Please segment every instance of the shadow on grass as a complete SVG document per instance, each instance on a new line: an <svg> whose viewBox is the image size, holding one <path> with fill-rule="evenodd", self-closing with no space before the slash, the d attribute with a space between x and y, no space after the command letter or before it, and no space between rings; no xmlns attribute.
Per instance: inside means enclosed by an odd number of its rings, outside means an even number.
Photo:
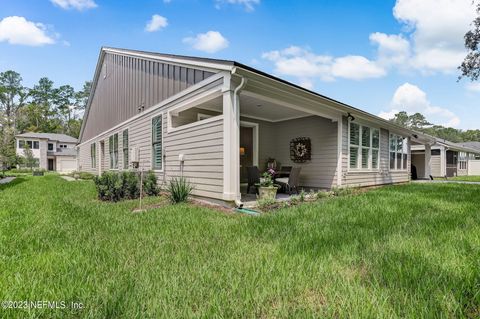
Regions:
<svg viewBox="0 0 480 319"><path fill-rule="evenodd" d="M6 190L6 189L15 187L24 182L25 182L26 179L22 177L15 177L15 179L5 184L0 184L0 191Z"/></svg>

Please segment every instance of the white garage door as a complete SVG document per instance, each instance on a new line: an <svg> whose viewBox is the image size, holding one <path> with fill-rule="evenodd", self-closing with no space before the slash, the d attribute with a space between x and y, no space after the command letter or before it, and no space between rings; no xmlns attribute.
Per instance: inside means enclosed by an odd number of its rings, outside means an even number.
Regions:
<svg viewBox="0 0 480 319"><path fill-rule="evenodd" d="M468 175L480 175L480 160L469 160Z"/></svg>
<svg viewBox="0 0 480 319"><path fill-rule="evenodd" d="M77 164L76 159L66 158L59 158L61 159L57 159L57 170L60 172L68 172L75 171L77 166Z"/></svg>

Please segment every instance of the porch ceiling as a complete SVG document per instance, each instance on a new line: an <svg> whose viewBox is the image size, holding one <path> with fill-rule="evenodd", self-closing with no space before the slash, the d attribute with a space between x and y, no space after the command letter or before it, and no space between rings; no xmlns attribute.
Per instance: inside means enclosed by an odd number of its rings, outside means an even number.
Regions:
<svg viewBox="0 0 480 319"><path fill-rule="evenodd" d="M292 119L315 115L310 113L284 106L267 99L263 99L260 97L254 97L240 93L240 116L267 121L272 122L277 122ZM196 106L197 108L216 112L222 112L222 104L223 102L222 97L218 97Z"/></svg>

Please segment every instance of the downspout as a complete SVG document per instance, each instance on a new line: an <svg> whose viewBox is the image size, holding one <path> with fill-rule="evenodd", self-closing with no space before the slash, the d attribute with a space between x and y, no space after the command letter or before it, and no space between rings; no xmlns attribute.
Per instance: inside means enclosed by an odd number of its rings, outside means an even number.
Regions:
<svg viewBox="0 0 480 319"><path fill-rule="evenodd" d="M241 76L241 81L239 85L234 89L234 111L237 117L237 113L238 115L238 121L240 121L240 117L239 102L239 97L238 95L241 90L245 87L247 81L245 77L242 76L237 74L237 76ZM235 205L238 209L243 207L243 203L241 200L241 196L240 194L240 198L236 198L235 201ZM236 74L236 67L232 72L232 74ZM240 138L240 134L238 134L238 139ZM239 170L239 167L234 168ZM240 179L239 178L238 183L240 183ZM240 187L239 184L238 187ZM238 143L239 145L239 140Z"/></svg>

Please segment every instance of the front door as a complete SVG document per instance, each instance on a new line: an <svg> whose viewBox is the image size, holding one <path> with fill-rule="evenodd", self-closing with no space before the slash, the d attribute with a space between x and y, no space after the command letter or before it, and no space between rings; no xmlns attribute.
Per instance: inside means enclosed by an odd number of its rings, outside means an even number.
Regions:
<svg viewBox="0 0 480 319"><path fill-rule="evenodd" d="M54 169L54 159L48 159L48 169L49 171L53 171Z"/></svg>

